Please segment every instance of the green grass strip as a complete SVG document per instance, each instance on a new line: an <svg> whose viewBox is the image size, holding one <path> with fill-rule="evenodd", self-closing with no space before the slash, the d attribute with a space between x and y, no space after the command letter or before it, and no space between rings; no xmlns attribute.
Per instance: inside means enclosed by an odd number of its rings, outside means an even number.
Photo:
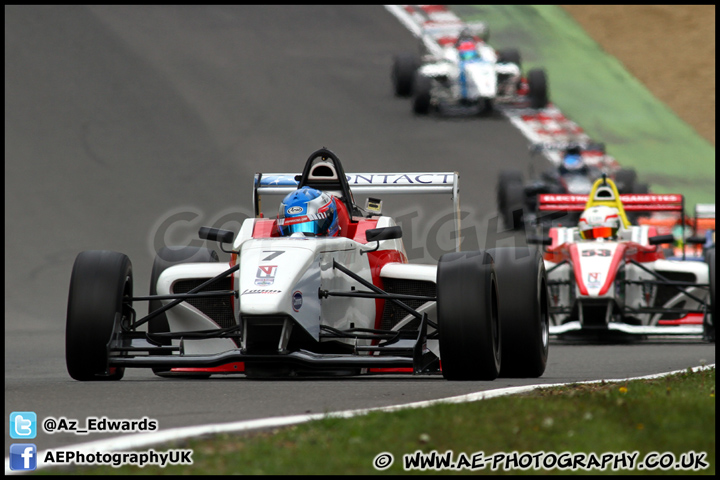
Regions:
<svg viewBox="0 0 720 480"><path fill-rule="evenodd" d="M570 15L557 5L452 5L451 10L466 21L486 21L490 30L489 43L496 48L519 48L524 71L537 67L544 67L548 75L551 100L571 119L580 125L594 140L606 143L608 150L623 166L635 168L641 181L649 183L653 191L659 193L684 193L687 210L692 213L694 203L715 203L715 150L713 145L702 137L626 70L620 61L605 52ZM672 64L666 68L678 68Z"/></svg>
<svg viewBox="0 0 720 480"><path fill-rule="evenodd" d="M490 465L480 470L429 470L428 473L543 474L688 473L715 474L715 368L693 373L689 371L664 378L617 383L581 384L543 389L527 394L503 397L465 404L447 404L392 413L374 413L350 419L326 419L269 432L240 435L225 434L211 439L199 439L179 444L175 448L193 448L193 466L160 467L83 468L44 470L37 473L86 474L311 474L334 475L350 474L403 473L403 455L419 452L443 454L452 449L454 461L463 453L470 459L481 450L485 457L497 452L535 453L540 452L594 453L599 459L604 453L637 452L639 461L652 452L671 452L677 461L687 452L706 453L704 459L709 468L697 472L680 470L577 470L492 470ZM382 452L390 452L395 457L392 466L382 472L375 471L371 462ZM170 447L154 447L159 452Z"/></svg>

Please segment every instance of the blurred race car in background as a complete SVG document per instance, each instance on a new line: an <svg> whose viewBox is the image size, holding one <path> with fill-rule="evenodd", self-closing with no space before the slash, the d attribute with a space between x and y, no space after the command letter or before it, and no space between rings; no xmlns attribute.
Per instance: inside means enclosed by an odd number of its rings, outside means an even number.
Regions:
<svg viewBox="0 0 720 480"><path fill-rule="evenodd" d="M657 211L682 213L685 199L679 194L620 194L614 182L607 177L596 181L589 195L540 194L538 210L549 212L558 210L582 212L577 226L549 228L549 237L530 237L528 242L546 245L544 256L550 287L551 335L614 338L632 335L701 335L708 341L715 342L714 316L716 307L715 292L715 267L714 246L701 261L666 260L660 245L673 241L673 235L658 235L655 226L630 224L626 212Z"/></svg>
<svg viewBox="0 0 720 480"><path fill-rule="evenodd" d="M407 53L395 55L391 75L394 92L399 97L412 97L412 108L414 113L424 115L432 111L443 112L452 107L466 108L475 113L488 113L495 104L504 102L525 103L526 107L537 109L544 108L548 103L548 81L544 69L531 69L524 79L522 74L520 54L517 49L505 49L497 51L487 44L487 28L483 23L465 25L434 25L423 28L422 38L432 37L433 41L422 41L424 55Z"/></svg>
<svg viewBox="0 0 720 480"><path fill-rule="evenodd" d="M346 174L337 156L325 147L310 155L301 174L256 174L254 181L254 218L246 219L238 232L201 227L199 238L218 243L230 256L230 263L219 262L217 252L204 247L163 248L158 253L152 269L149 296L134 296L132 264L125 254L109 251L84 251L77 256L71 277L66 326L66 366L71 377L78 380L119 380L127 368L150 368L159 376L207 376L220 373L243 373L250 377L281 377L303 375L353 375L365 373L439 373L452 380L491 380L499 376L538 377L545 371L549 342L547 285L542 255L534 248L500 248L470 252L457 251L443 255L436 265L408 263L399 228L391 217L382 215L382 203L377 194L452 194L456 226L459 230L458 174L454 172ZM278 210L266 218L260 208L262 195L286 195ZM149 301L148 315L138 319L133 302ZM354 194L371 194L364 209L354 203Z"/></svg>
<svg viewBox="0 0 720 480"><path fill-rule="evenodd" d="M507 229L523 230L526 226L535 226L538 222L547 226L576 224L579 217L577 212L569 212L564 216L537 216L537 197L541 194L589 194L594 182L604 174L609 174L621 194L635 193L640 194L648 193L648 185L638 181L636 170L628 168L618 168L614 162L608 161L604 144L596 143L557 142L530 145L531 156L528 171L530 180L525 184L521 170L505 170L500 173L496 189L497 197L497 209ZM562 151L561 161L556 165L549 165L536 177L533 165L533 156L548 151ZM640 213L631 213L629 219L636 224Z"/></svg>
<svg viewBox="0 0 720 480"><path fill-rule="evenodd" d="M693 217L687 217L681 212L656 212L651 215L639 219L639 224L655 227L659 235L673 235L674 242L662 245L666 256L673 259L692 260L704 261L707 251L715 246L715 204L695 204Z"/></svg>

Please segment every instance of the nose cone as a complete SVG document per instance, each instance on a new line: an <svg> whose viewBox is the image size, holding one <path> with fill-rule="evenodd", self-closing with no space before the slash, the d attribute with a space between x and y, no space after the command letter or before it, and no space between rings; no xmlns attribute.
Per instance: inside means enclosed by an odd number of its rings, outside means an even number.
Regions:
<svg viewBox="0 0 720 480"><path fill-rule="evenodd" d="M293 312L292 303L293 287L297 285L312 263L315 256L312 239L296 238L275 240L270 243L266 240L250 240L243 245L240 257L239 285L240 299L240 310L242 314L253 315L291 314Z"/></svg>

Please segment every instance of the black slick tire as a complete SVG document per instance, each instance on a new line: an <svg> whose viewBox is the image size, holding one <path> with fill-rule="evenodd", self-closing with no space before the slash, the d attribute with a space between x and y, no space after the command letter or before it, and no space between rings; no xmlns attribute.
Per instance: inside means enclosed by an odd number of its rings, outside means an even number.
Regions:
<svg viewBox="0 0 720 480"><path fill-rule="evenodd" d="M705 257L709 271L709 289L710 305L709 312L711 318L708 319L706 314L703 324L703 333L705 340L715 343L715 329L714 324L716 307L715 274L715 249L714 246L707 250Z"/></svg>
<svg viewBox="0 0 720 480"><path fill-rule="evenodd" d="M499 178L497 188L497 199L498 211L506 228L509 229L520 230L523 225L522 218L522 214L525 202L525 198L524 187L522 181L522 175L519 171L513 170L501 171Z"/></svg>
<svg viewBox="0 0 720 480"><path fill-rule="evenodd" d="M481 250L474 252L454 252L443 255L439 260L437 274L437 307L442 373L447 380L494 380L500 372L501 350L501 334L497 306L497 282L491 256Z"/></svg>
<svg viewBox="0 0 720 480"><path fill-rule="evenodd" d="M616 186L620 194L641 193L635 191L635 185L637 178L637 172L633 169L621 169L615 173L615 180Z"/></svg>
<svg viewBox="0 0 720 480"><path fill-rule="evenodd" d="M408 97L412 95L415 76L420 63L417 55L405 53L394 56L391 76L394 94L399 97Z"/></svg>
<svg viewBox="0 0 720 480"><path fill-rule="evenodd" d="M124 374L124 368L108 366L108 347L112 337L119 330L122 319L130 317L131 301L125 301L123 297L132 297L133 278L131 262L126 255L114 251L83 251L76 258L71 275L66 322L66 364L68 372L73 379L83 381L106 380L120 380Z"/></svg>
<svg viewBox="0 0 720 480"><path fill-rule="evenodd" d="M528 73L527 78L531 108L536 109L541 109L546 107L548 103L548 84L546 74L543 69L531 69Z"/></svg>
<svg viewBox="0 0 720 480"><path fill-rule="evenodd" d="M519 248L507 247L486 250L493 258L498 284L499 312L502 334L501 350L502 354L500 377L521 378L538 378L544 373L547 362L549 346L549 310L547 286L547 277L542 256L537 250L525 247Z"/></svg>
<svg viewBox="0 0 720 480"><path fill-rule="evenodd" d="M504 49L498 51L498 63L512 63L516 65L521 69L521 59L520 54L518 49L512 48Z"/></svg>
<svg viewBox="0 0 720 480"><path fill-rule="evenodd" d="M413 112L418 115L426 115L429 113L431 104L431 78L418 74L415 78L413 101Z"/></svg>

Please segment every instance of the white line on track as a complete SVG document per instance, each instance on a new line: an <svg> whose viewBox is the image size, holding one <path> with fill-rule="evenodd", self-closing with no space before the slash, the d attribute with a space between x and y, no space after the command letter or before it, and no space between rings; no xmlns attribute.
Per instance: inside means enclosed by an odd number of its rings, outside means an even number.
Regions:
<svg viewBox="0 0 720 480"><path fill-rule="evenodd" d="M237 433L261 429L283 427L326 418L350 418L374 412L393 412L406 409L421 408L442 404L466 403L532 391L538 389L572 385L602 383L617 383L633 380L653 379L688 371L684 369L670 372L623 379L599 380L566 383L546 384L512 387L478 392L441 399L382 407L315 414L296 415L217 424L175 428L157 432L135 434L72 445L37 452L38 459L44 459L49 452L74 451L85 454L99 452L106 453L125 450L136 450L154 445L167 443L205 435L212 435L222 433ZM10 458L5 457L5 475L23 473L9 469ZM691 368L693 372L715 368L715 364ZM37 470L54 466L38 461Z"/></svg>

